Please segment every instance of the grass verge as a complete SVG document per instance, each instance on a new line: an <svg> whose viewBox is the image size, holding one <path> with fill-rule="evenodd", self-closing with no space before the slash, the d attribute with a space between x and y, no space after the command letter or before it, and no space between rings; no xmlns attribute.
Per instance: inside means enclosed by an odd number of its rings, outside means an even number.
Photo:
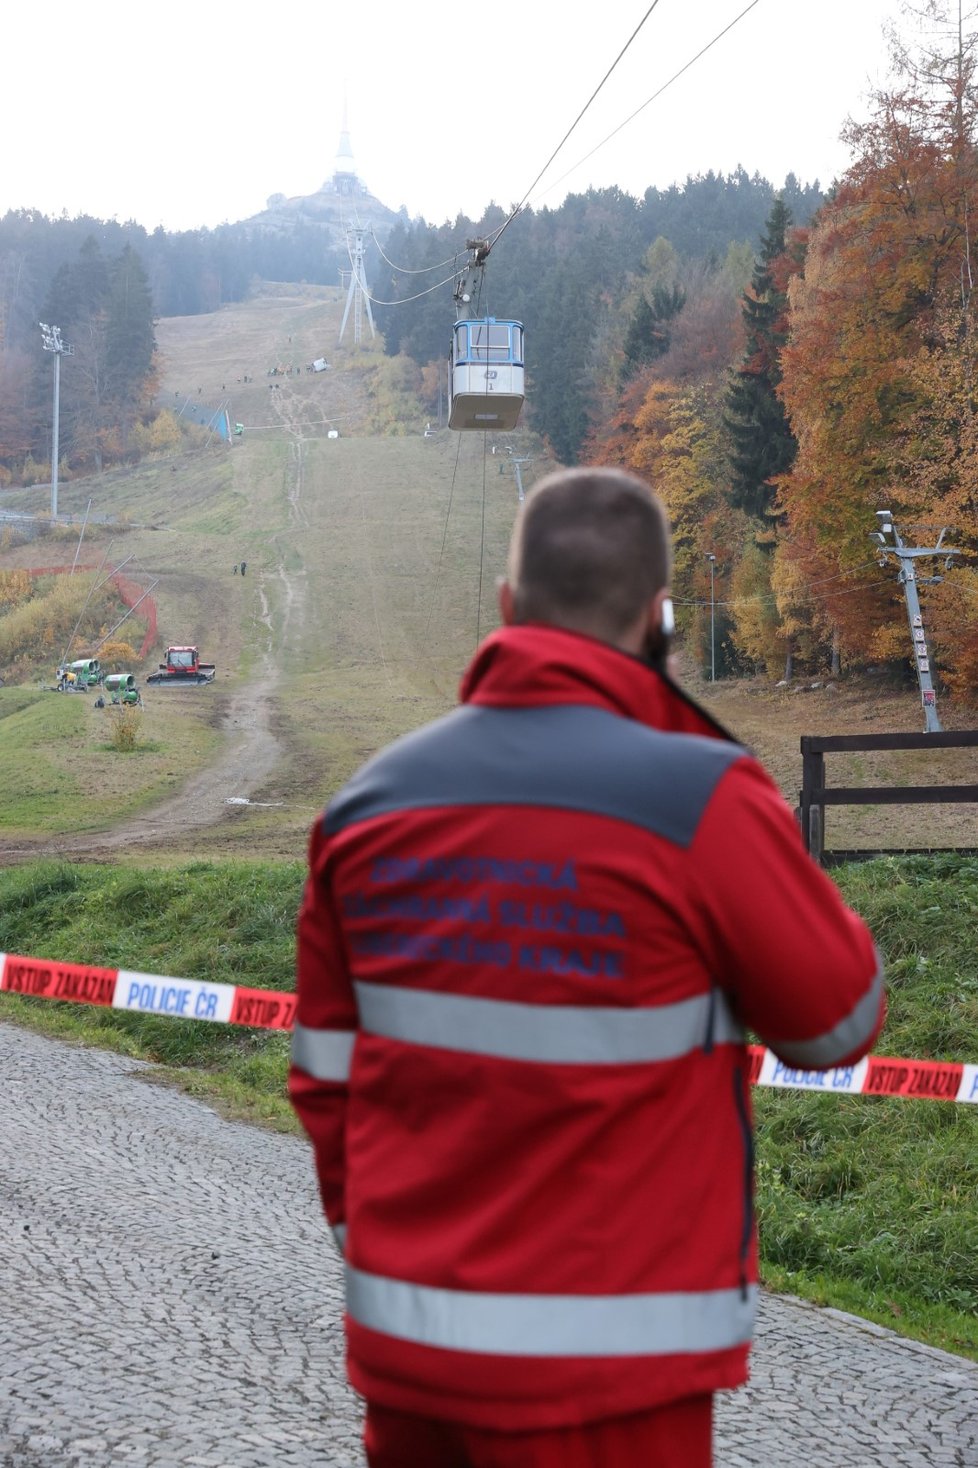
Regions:
<svg viewBox="0 0 978 1468"><path fill-rule="evenodd" d="M0 951L263 988L292 989L294 966L293 926L303 878L300 864L192 863L177 867L139 868L37 862L0 872ZM0 998L0 1017L26 1024L43 1033L136 1056L161 1066L160 1078L175 1081L194 1094L208 1097L226 1114L287 1130L296 1130L283 1090L288 1044L286 1035L196 1021L175 1023L165 1018L70 1004L56 1004L4 994Z"/></svg>
<svg viewBox="0 0 978 1468"><path fill-rule="evenodd" d="M866 1316L897 1330L978 1359L978 1263L973 1246L978 1213L978 1107L874 1097L824 1097L758 1090L754 1097L758 1126L758 1204L765 1269L777 1287ZM978 966L974 938L978 899L978 861L953 855L882 860L841 868L834 874L849 902L867 919L885 956L889 997L888 1019L876 1052L902 1057L972 1061L978 1059Z"/></svg>
<svg viewBox="0 0 978 1468"><path fill-rule="evenodd" d="M917 1339L978 1359L978 1269L974 1247L978 1207L978 1107L877 1097L832 1097L759 1090L755 1094L758 1140L758 1205L765 1282L771 1287L864 1316ZM47 862L0 871L0 950L269 988L292 988L294 919L304 874L300 863L200 863L148 869L63 865ZM881 860L834 873L847 897L870 922L887 959L891 1009L878 1054L975 1061L978 1029L978 966L973 939L978 902L978 860L950 857ZM290 1132L296 1128L283 1094L288 1042L283 1035L2 996L0 1016L76 1042L114 1048L157 1064L155 1078L207 1099L225 1114Z"/></svg>
<svg viewBox="0 0 978 1468"><path fill-rule="evenodd" d="M141 740L134 751L120 751L111 741L121 710L95 707L95 694L61 694L16 688L0 688L0 828L7 839L32 839L94 829L133 814L178 789L188 769L199 767L219 746L221 736L207 724L208 710L203 704L167 704L167 694L154 694L142 716ZM139 760L124 758L138 752Z"/></svg>

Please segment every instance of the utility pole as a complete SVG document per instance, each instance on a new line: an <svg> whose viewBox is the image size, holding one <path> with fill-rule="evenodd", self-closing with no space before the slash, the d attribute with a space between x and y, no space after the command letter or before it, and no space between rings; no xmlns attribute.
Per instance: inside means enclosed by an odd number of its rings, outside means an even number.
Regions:
<svg viewBox="0 0 978 1468"><path fill-rule="evenodd" d="M936 704L936 692L933 684L928 650L917 588L919 584L939 584L944 578L936 574L925 577L918 576L915 569L916 559L945 555L945 569L951 569L954 556L962 553L952 548L942 548L947 527L941 529L936 545L929 547L909 547L903 541L890 511L876 511L878 529L869 533L870 537L881 549L880 567L887 566L887 553L896 554L900 565L898 580L903 587L925 722L924 733L942 732Z"/></svg>
<svg viewBox="0 0 978 1468"><path fill-rule="evenodd" d="M60 385L60 361L62 355L74 355L74 348L61 340L60 327L39 323L42 334L43 349L54 354L53 426L52 433L51 514L53 520L57 520L58 508L59 425Z"/></svg>
<svg viewBox="0 0 978 1468"><path fill-rule="evenodd" d="M706 553L705 557L709 563L710 573L710 635L711 657L711 672L710 679L711 683L715 682L715 571L716 555L712 553Z"/></svg>

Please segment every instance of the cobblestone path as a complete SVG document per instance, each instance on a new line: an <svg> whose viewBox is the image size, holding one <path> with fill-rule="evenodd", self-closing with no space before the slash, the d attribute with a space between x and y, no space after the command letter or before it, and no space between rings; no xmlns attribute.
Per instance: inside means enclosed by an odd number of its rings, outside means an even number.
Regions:
<svg viewBox="0 0 978 1468"><path fill-rule="evenodd" d="M148 1067L119 1056L69 1047L0 1022L0 1465L4 1468L106 1468L129 1464L213 1468L361 1468L358 1406L343 1382L340 1267L321 1222L306 1144L222 1120L205 1105L152 1082ZM751 1387L720 1401L716 1455L718 1468L926 1468L978 1468L978 1365L913 1344L858 1321L782 1299L765 1300Z"/></svg>

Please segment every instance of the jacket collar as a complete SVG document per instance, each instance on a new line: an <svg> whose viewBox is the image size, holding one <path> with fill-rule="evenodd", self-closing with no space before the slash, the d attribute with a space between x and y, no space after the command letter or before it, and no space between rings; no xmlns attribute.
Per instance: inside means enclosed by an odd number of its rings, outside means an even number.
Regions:
<svg viewBox="0 0 978 1468"><path fill-rule="evenodd" d="M460 684L460 698L463 703L509 707L567 704L596 706L664 731L690 733L731 740L733 736L661 672L640 659L594 638L555 627L531 624L499 628L480 645Z"/></svg>

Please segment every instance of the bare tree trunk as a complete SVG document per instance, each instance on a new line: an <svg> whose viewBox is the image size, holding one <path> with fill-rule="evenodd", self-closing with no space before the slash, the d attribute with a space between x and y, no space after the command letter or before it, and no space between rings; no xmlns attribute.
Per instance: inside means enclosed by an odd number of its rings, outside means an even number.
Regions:
<svg viewBox="0 0 978 1468"><path fill-rule="evenodd" d="M833 628L831 653L830 674L833 678L840 676L841 666L838 628Z"/></svg>
<svg viewBox="0 0 978 1468"><path fill-rule="evenodd" d="M786 657L784 673L783 675L784 681L789 682L793 676L793 666L794 646L793 639L789 639L786 650Z"/></svg>

